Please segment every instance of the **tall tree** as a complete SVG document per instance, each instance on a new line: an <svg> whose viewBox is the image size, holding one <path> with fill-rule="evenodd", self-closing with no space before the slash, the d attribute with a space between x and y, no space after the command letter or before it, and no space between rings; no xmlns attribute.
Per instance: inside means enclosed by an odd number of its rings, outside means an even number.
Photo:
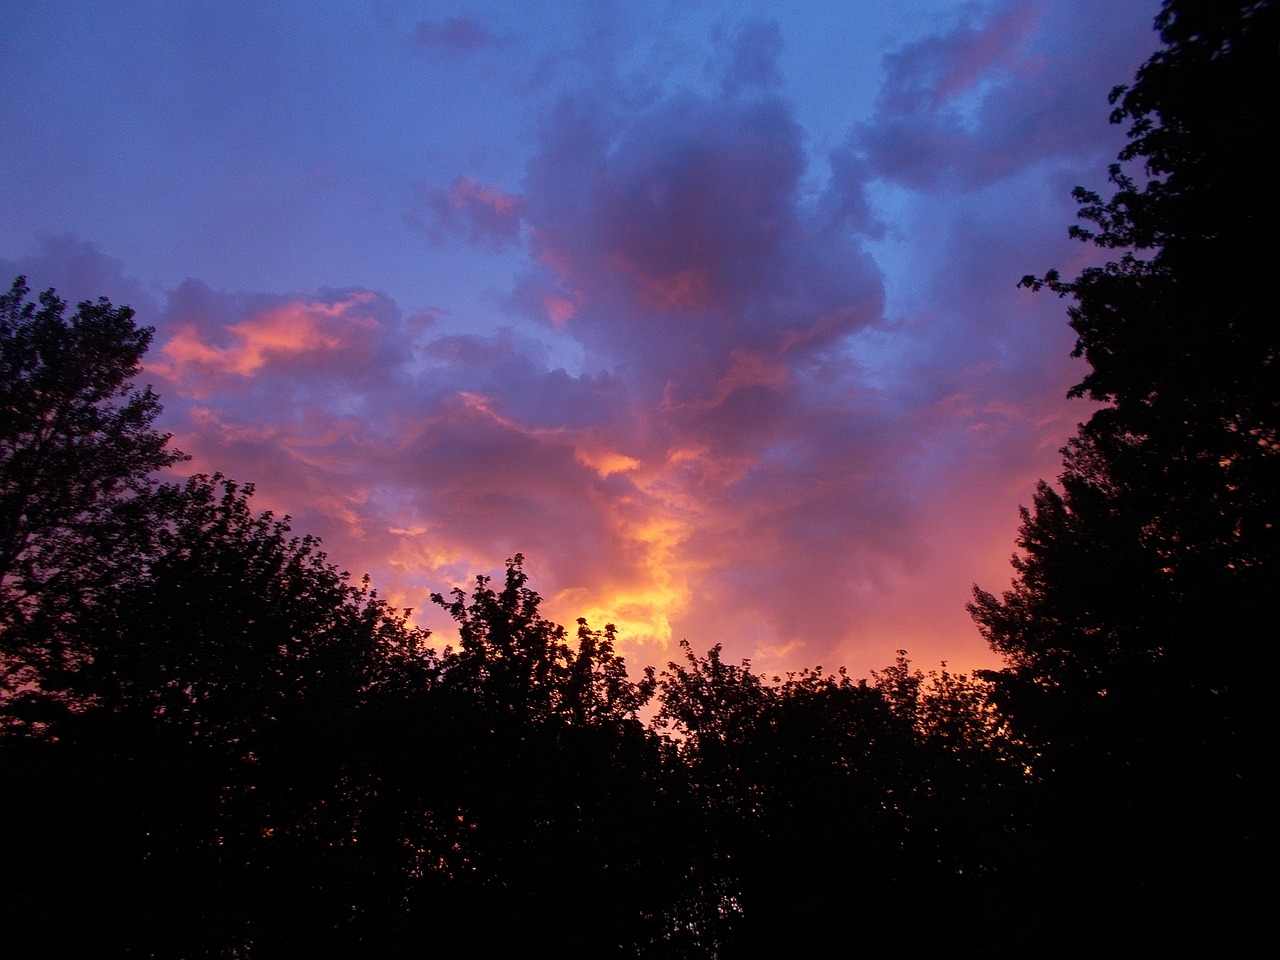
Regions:
<svg viewBox="0 0 1280 960"><path fill-rule="evenodd" d="M137 511L136 497L150 489L150 474L184 458L153 425L162 408L150 389L135 390L133 384L153 330L135 325L131 308L114 306L104 298L80 303L69 318L65 303L49 289L32 304L21 276L0 299L0 692L36 680L40 661L55 655L50 632L61 618L115 581L130 551L121 545L149 533Z"/></svg>
<svg viewBox="0 0 1280 960"><path fill-rule="evenodd" d="M1277 507L1280 503L1280 332L1270 300L1268 237L1278 208L1275 177L1248 175L1265 151L1273 109L1270 91L1280 77L1275 8L1270 2L1166 2L1156 22L1166 46L1142 65L1132 86L1113 90L1113 122L1130 122L1129 142L1109 175L1117 190L1109 200L1078 187L1083 225L1071 233L1122 256L1066 282L1054 271L1022 282L1075 300L1069 311L1080 354L1093 368L1071 393L1104 402L1066 448L1060 492L1043 483L1023 521L1014 587L1000 599L978 590L972 612L994 646L1012 661L1009 674L1037 687L1100 699L1159 674L1214 713L1248 707L1264 643L1241 647L1269 615L1277 571ZM1133 180L1135 165L1148 177L1141 187Z"/></svg>
<svg viewBox="0 0 1280 960"><path fill-rule="evenodd" d="M1269 274L1278 185L1259 159L1268 155L1280 58L1275 5L1267 0L1167 0L1155 22L1164 46L1140 68L1132 85L1114 89L1112 121L1128 124L1129 141L1110 171L1111 198L1077 187L1081 221L1071 234L1119 257L1065 281L1055 270L1022 282L1073 300L1068 316L1090 370L1071 393L1103 403L1065 448L1060 489L1040 483L1031 510L1023 510L1013 587L1000 597L978 589L970 612L993 646L1010 664L997 677L997 694L1020 732L1039 751L1038 771L1055 779L1064 814L1059 826L1074 821L1088 851L1111 845L1100 857L1081 856L1079 869L1096 876L1128 851L1131 862L1112 872L1122 882L1169 894L1170 879L1198 871L1235 869L1256 845L1263 820L1249 808L1259 801L1271 644L1259 630L1274 617L1280 496L1280 327L1275 323ZM1168 845L1170 830L1180 833L1181 854Z"/></svg>

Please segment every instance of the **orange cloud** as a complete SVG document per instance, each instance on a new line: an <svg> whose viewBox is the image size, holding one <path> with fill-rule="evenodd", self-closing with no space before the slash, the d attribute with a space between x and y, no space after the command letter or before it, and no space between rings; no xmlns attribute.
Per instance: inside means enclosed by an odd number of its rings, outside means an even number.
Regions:
<svg viewBox="0 0 1280 960"><path fill-rule="evenodd" d="M642 465L642 461L609 449L594 448L590 446L578 445L575 449L575 455L578 461L594 470L602 478L618 473L634 471Z"/></svg>
<svg viewBox="0 0 1280 960"><path fill-rule="evenodd" d="M261 311L225 329L233 344L223 347L208 342L196 323L183 324L159 349L159 359L148 364L148 370L175 382L204 380L221 375L248 377L257 374L272 361L328 354L348 349L364 334L377 329L378 322L358 309L374 299L375 295L367 292L354 292L331 304L296 300Z"/></svg>

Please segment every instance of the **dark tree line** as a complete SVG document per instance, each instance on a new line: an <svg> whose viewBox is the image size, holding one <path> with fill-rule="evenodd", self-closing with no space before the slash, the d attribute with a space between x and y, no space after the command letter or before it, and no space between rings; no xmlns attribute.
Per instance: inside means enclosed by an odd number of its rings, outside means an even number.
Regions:
<svg viewBox="0 0 1280 960"><path fill-rule="evenodd" d="M1047 854L1063 866L1054 888L1086 910L1082 890L1127 921L1138 946L1202 936L1220 948L1253 924L1263 901L1252 875L1266 868L1261 854L1271 829L1262 786L1273 777L1271 712L1280 494L1280 334L1268 280L1278 206L1276 177L1259 164L1274 125L1273 91L1280 76L1275 6L1268 2L1186 0L1166 3L1156 22L1165 45L1141 67L1132 85L1112 91L1113 122L1129 125L1129 142L1110 172L1112 197L1077 188L1081 222L1072 235L1120 256L1065 281L1055 270L1022 283L1070 299L1069 318L1090 371L1072 392L1103 403L1066 446L1059 488L1041 483L1031 511L1024 511L1013 588L1001 597L979 590L970 610L1008 667L995 676L995 700L1036 753L1038 773L1051 785L1041 815Z"/></svg>
<svg viewBox="0 0 1280 960"><path fill-rule="evenodd" d="M1000 596L978 590L971 611L1007 667L980 677L914 670L905 657L862 681L818 668L772 678L687 645L665 669L628 674L612 626L567 629L544 618L518 554L501 577L431 598L457 622L457 643L442 647L281 519L252 508L252 488L215 475L167 482L162 471L184 460L154 428L158 398L133 386L152 332L104 300L68 309L51 291L30 304L21 278L0 301L0 803L5 859L0 897L6 952L18 956L255 957L333 956L830 957L938 952L977 957L1149 954L1179 945L1236 953L1259 931L1264 900L1249 871L1266 866L1271 620L1276 584L1277 328L1263 298L1277 188L1270 175L1252 176L1270 120L1278 47L1271 3L1169 1L1156 21L1164 45L1113 98L1113 120L1131 125L1109 198L1080 189L1081 237L1119 257L1067 281L1053 271L1023 282L1064 296L1089 372L1074 392L1103 403L1066 447L1059 485L1042 484L1023 520L1012 588Z"/></svg>
<svg viewBox="0 0 1280 960"><path fill-rule="evenodd" d="M129 310L85 302L72 313L50 293L29 305L20 279L2 305L7 424L0 537L19 546L0 583L0 658L6 679L0 733L6 861L2 905L8 947L29 955L220 956L525 954L531 943L565 956L733 956L768 951L842 954L854 925L863 944L891 943L922 897L939 888L960 895L960 871L988 869L1009 809L995 797L1021 776L979 682L946 673L927 679L902 660L869 682L815 670L769 680L711 650L632 678L616 652L614 627L567 629L546 619L517 554L498 583L479 576L470 590L431 597L457 621L457 643L440 649L368 587L332 566L314 539L292 535L288 520L252 509L252 489L216 475L165 483L155 472L182 459L153 428L158 399L132 385L151 331L134 327Z"/></svg>

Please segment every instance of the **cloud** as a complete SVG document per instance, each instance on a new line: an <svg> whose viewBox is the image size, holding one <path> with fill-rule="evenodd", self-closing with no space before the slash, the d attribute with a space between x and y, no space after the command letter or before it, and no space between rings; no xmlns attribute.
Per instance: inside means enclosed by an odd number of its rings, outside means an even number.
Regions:
<svg viewBox="0 0 1280 960"><path fill-rule="evenodd" d="M195 325L185 326L176 331L162 347L160 361L150 364L153 370L172 379L201 378L225 374L247 377L258 373L270 363L312 361L341 352L345 354L359 343L361 330L376 322L367 317L348 317L348 308L369 297L364 293L344 303L329 305L294 302L264 311L229 328L226 332L234 342L226 347L206 343Z"/></svg>
<svg viewBox="0 0 1280 960"><path fill-rule="evenodd" d="M937 111L992 81L992 75L1012 72L1026 61L1030 36L1039 19L1035 7L1029 3L1017 3L996 11L984 22L963 21L947 33L929 36L886 56L887 78L881 90L879 108L882 112L900 115L914 115L921 111Z"/></svg>
<svg viewBox="0 0 1280 960"><path fill-rule="evenodd" d="M377 379L376 367L391 361L390 327L401 328L399 309L383 296L361 289L327 292L312 297L220 293L189 279L170 295L163 317L164 339L153 347L146 369L185 394L200 398L216 393L239 394L256 390L260 384L273 383L276 390L282 382L312 399L323 400L312 387L320 380L326 385L322 393L333 397L338 387L352 388L354 378L363 377L366 383Z"/></svg>
<svg viewBox="0 0 1280 960"><path fill-rule="evenodd" d="M37 247L35 253L14 259L0 259L0 280L6 289L16 276L25 276L33 296L52 286L58 296L73 306L85 300L95 301L105 295L114 305L127 305L133 307L145 325L156 310L156 302L152 294L135 278L127 276L120 261L103 253L95 243L84 241L67 234L37 236Z"/></svg>
<svg viewBox="0 0 1280 960"><path fill-rule="evenodd" d="M855 127L846 151L861 160L868 175L923 191L983 188L1047 158L1081 158L1111 155L1115 140L1099 122L1110 87L1133 71L1133 37L1150 34L1149 12L1136 5L1123 6L1090 0L1069 7L1023 2L996 4L983 15L971 12L949 30L911 43L885 57L886 78L871 120ZM1112 24L1105 32L1093 27L1103 17Z"/></svg>
<svg viewBox="0 0 1280 960"><path fill-rule="evenodd" d="M783 85L777 61L783 47L782 33L776 21L749 21L739 26L727 49L728 59L721 80L723 92L730 96L746 91L758 90L762 91L773 90Z"/></svg>
<svg viewBox="0 0 1280 960"><path fill-rule="evenodd" d="M449 18L439 22L424 20L417 22L410 35L409 42L410 48L439 50L452 57L456 57L482 49L501 49L507 42L473 17L463 15Z"/></svg>
<svg viewBox="0 0 1280 960"><path fill-rule="evenodd" d="M542 268L527 280L519 295L521 301L589 346L599 362L624 368L656 397L664 393L677 403L706 398L747 354L760 364L785 363L827 347L878 316L879 278L855 236L831 230L828 222L801 202L798 184L806 165L801 132L782 100L716 99L683 92L621 122L589 94L562 101L548 117L525 183L532 251Z"/></svg>
<svg viewBox="0 0 1280 960"><path fill-rule="evenodd" d="M801 190L811 162L790 105L762 82L777 33L764 28L736 35L737 50L761 49L764 60L731 56L738 82L641 98L607 85L564 93L539 120L535 147L518 194L460 176L450 188L419 191L437 230L495 248L524 240L530 261L509 302L514 324L531 322L581 348L580 369L559 369L536 339L512 329L482 336L413 325L388 299L359 289L290 297L223 296L191 282L171 295L154 369L180 401L171 427L201 466L234 463L265 479L263 495L323 534L348 564L370 568L397 600L420 607L421 595L524 551L555 616L619 622L629 652L660 662L673 640L720 641L768 666L849 658L859 644L907 643L906 631L925 629L936 607L902 618L898 598L937 577L940 557L930 499L949 470L979 488L991 463L944 440L971 429L989 431L991 448L1039 441L1016 405L1045 387L1040 367L1002 380L985 371L989 347L1004 335L956 302L947 326L887 322L883 273L864 246L875 225L845 197L863 196L870 167L851 164L824 194ZM870 342L905 335L908 347L896 367L876 369L859 358ZM978 270L955 291L976 298L988 272ZM960 620L967 580L956 587L953 623ZM966 60L950 63L946 77L965 77Z"/></svg>
<svg viewBox="0 0 1280 960"><path fill-rule="evenodd" d="M614 372L630 388L629 418L603 427L631 487L629 524L619 528L646 570L672 630L732 631L740 614L761 651L802 644L822 647L809 600L794 600L800 583L831 579L831 556L844 558L834 584L874 589L878 569L913 564L922 535L912 519L910 496L896 479L915 441L894 433L887 409L841 354L847 341L882 323L882 280L851 223L807 202L799 187L808 165L801 133L784 101L764 93L742 99L731 84L716 96L679 92L638 113L616 112L592 92L564 99L546 117L524 187L531 247L540 267L525 280L516 301L587 346L591 365ZM849 634L835 626L845 606L834 602L823 622L830 638Z"/></svg>
<svg viewBox="0 0 1280 960"><path fill-rule="evenodd" d="M746 98L724 93L676 93L637 113L590 90L569 96L545 117L519 199L462 177L434 199L474 230L478 211L520 220L529 237L530 267L511 304L584 347L583 369L569 373L514 330L490 335L440 333L414 325L386 298L358 288L297 297L221 294L191 280L171 293L150 372L161 379L172 429L199 469L237 469L260 481L265 504L291 513L405 599L524 551L559 615L618 621L631 646L652 644L649 659L660 659L685 623L711 629L697 611L705 598L717 598L761 624L760 644L798 643L804 628L787 597L828 562L826 549L844 551L849 582L870 580L883 557L906 564L914 549L908 501L893 481L902 447L874 398L839 354L846 339L881 322L881 277L854 232L813 208L798 188L807 167L802 134L784 101L763 93ZM743 564L779 571L768 585L741 573Z"/></svg>
<svg viewBox="0 0 1280 960"><path fill-rule="evenodd" d="M261 505L294 515L297 529L320 534L343 567L369 572L386 595L444 629L423 598L523 552L553 618L617 622L632 662L663 662L674 640L716 643L770 671L816 662L875 669L903 645L924 661L947 656L971 665L986 649L961 609L973 579L999 587L1013 539L1017 503L1038 475L1052 475L1076 411L1062 401L1073 374L1061 304L1015 289L1017 277L1081 255L1065 239L1072 176L1106 141L1098 102L1074 107L1121 73L1056 55L1054 44L1080 45L1088 23L1070 24L1053 7L1000 4L891 55L883 93L827 166L815 162L778 65L783 31L759 22L719 34L710 53L689 54L686 86L668 76L626 81L627 32L603 12L577 67L560 69L529 97L530 136L521 177L506 167L508 187L471 173L418 173L416 227L437 243L456 240L524 264L494 315L413 306L360 286L275 293L224 292L197 280L145 291L93 247L62 237L27 266L63 269L104 291L139 297L158 334L146 368L166 403L164 426L200 469L258 482ZM471 20L420 26L421 45L458 54L494 45L497 38Z"/></svg>
<svg viewBox="0 0 1280 960"><path fill-rule="evenodd" d="M498 186L483 184L469 177L458 177L448 189L423 183L415 185L414 192L427 210L427 217L415 213L410 216L409 225L423 230L436 246L444 244L447 235L461 237L477 247L495 252L521 243L521 217L525 204L523 197L508 193Z"/></svg>

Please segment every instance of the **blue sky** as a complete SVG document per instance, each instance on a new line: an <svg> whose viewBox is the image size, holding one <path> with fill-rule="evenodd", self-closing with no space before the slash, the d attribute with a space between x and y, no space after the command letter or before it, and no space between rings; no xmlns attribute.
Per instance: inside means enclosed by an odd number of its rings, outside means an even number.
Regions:
<svg viewBox="0 0 1280 960"><path fill-rule="evenodd" d="M425 597L521 552L554 617L617 621L630 659L662 663L680 638L780 671L818 663L873 670L904 646L920 663L993 664L963 609L971 583L1005 584L1020 502L1057 469L1057 452L1088 408L1063 396L1080 375L1062 302L1015 289L1022 274L1084 265L1094 253L1067 239L1073 185L1101 186L1124 132L1107 124L1106 94L1155 49L1154 2L778 3L15 3L1 44L0 269L74 300L101 295L132 305L157 332L145 375L166 402L165 424L197 469L257 482L260 502L324 537L331 555L437 626Z"/></svg>

